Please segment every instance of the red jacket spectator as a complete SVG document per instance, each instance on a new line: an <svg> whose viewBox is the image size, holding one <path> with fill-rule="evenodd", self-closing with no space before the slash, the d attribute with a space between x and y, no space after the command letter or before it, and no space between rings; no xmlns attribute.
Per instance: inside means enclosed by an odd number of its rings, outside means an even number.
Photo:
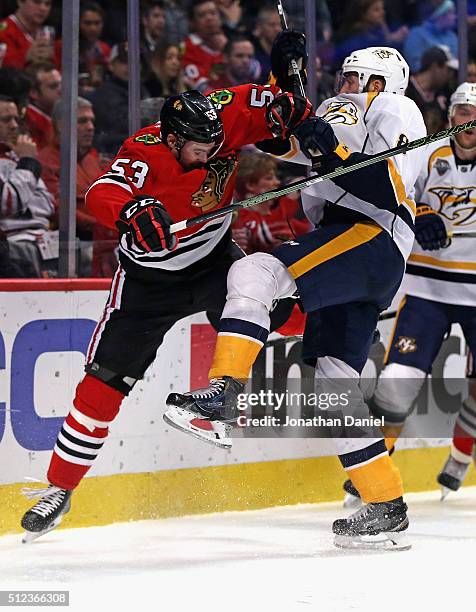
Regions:
<svg viewBox="0 0 476 612"><path fill-rule="evenodd" d="M261 251L270 252L281 243L309 231L310 225L307 219L301 214L299 219L299 201L286 195L277 201L270 200L252 208L242 209L232 227L233 237L239 246L248 254ZM277 163L275 159L263 153L250 153L241 158L238 168L235 191L235 200L237 201L269 191L275 190L279 187L280 181L277 176Z"/></svg>
<svg viewBox="0 0 476 612"><path fill-rule="evenodd" d="M100 85L103 80L108 66L111 49L109 45L100 39L102 34L104 21L104 12L101 6L94 2L89 1L81 3L80 12L79 35L79 82L80 86L83 90L90 90ZM55 63L59 69L61 65L61 58L62 48L61 41L57 41L55 48Z"/></svg>
<svg viewBox="0 0 476 612"><path fill-rule="evenodd" d="M202 92L210 88L210 80L223 72L223 57L222 53L227 40L222 30L220 14L214 0L193 0L189 8L190 29L191 33L185 40L183 63L185 75L189 86Z"/></svg>
<svg viewBox="0 0 476 612"><path fill-rule="evenodd" d="M308 219L296 219L291 211L296 208L295 201L283 196L277 203L267 205L267 212L263 212L262 205L258 206L259 210L251 208L241 210L233 226L234 238L247 254L258 252L270 252L281 243L309 231L310 227ZM246 230L246 236L243 241L236 237L240 229Z"/></svg>
<svg viewBox="0 0 476 612"><path fill-rule="evenodd" d="M104 171L105 165L100 159L96 150L92 146L94 134L94 114L91 103L82 98L78 98L78 143L76 219L77 227L77 237L82 241L94 241L93 250L92 275L97 276L112 276L117 266L117 258L114 252L117 245L117 232L100 225L86 207L85 200L86 192L98 176ZM39 156L43 169L43 178L53 196L57 215L59 206L60 150L58 143L61 126L61 103L57 103L53 112L53 122L55 133L55 138L52 144L41 150ZM88 269L84 274L88 275L92 272Z"/></svg>
<svg viewBox="0 0 476 612"><path fill-rule="evenodd" d="M79 55L79 80L82 87L85 82L87 87L91 87L96 86L102 82L108 66L111 52L111 47L104 41L98 40L93 45L89 46L80 42ZM61 70L62 50L62 40L57 40L55 44L54 63L57 68Z"/></svg>
<svg viewBox="0 0 476 612"><path fill-rule="evenodd" d="M22 69L25 67L25 57L33 42L31 35L23 28L21 24L14 15L10 15L7 19L0 23L0 43L5 43L7 46L5 56L2 65Z"/></svg>
<svg viewBox="0 0 476 612"><path fill-rule="evenodd" d="M304 234L312 228L300 209L299 200L285 195L277 201L270 200L252 208L241 210L232 226L232 234L235 241L248 255L256 252L270 252L284 241L291 240L296 236ZM236 183L235 200L240 200L269 191L276 190L279 186L280 182L277 176L277 161L271 157L260 153L251 153L241 158L239 163ZM303 335L306 317L296 304L291 315L284 325L276 331L282 335Z"/></svg>
<svg viewBox="0 0 476 612"><path fill-rule="evenodd" d="M204 91L210 87L211 82L218 81L224 72L224 59L221 51L216 51L207 46L201 38L195 34L190 34L185 40L185 47L182 59L186 79L189 86L200 91Z"/></svg>
<svg viewBox="0 0 476 612"><path fill-rule="evenodd" d="M78 102L78 151L77 174L77 236L82 240L91 240L96 219L86 210L85 201L85 196L89 187L104 169L97 152L92 146L94 134L94 115L91 103L79 97ZM60 204L59 194L60 186L60 157L59 136L61 129L61 103L58 102L53 112L53 121L55 132L54 142L41 150L38 157L43 169L42 177L54 199L55 207L57 212Z"/></svg>
<svg viewBox="0 0 476 612"><path fill-rule="evenodd" d="M29 104L26 108L24 118L25 123L32 138L40 149L46 147L50 142L52 135L52 121L51 117L32 104Z"/></svg>
<svg viewBox="0 0 476 612"><path fill-rule="evenodd" d="M51 144L53 137L53 129L51 116L54 106L61 96L61 74L55 67L53 63L43 62L39 62L30 66L25 70L25 74L31 79L32 85L29 93L30 103L26 109L25 122L29 132L39 149Z"/></svg>
<svg viewBox="0 0 476 612"><path fill-rule="evenodd" d="M97 151L92 147L82 158L78 159L77 168L77 224L78 236L83 239L91 239L93 227L96 222L95 218L86 210L85 203L85 195L89 187L102 172L104 168L101 163ZM60 150L58 145L54 143L42 149L39 154L39 160L43 167L42 177L50 192L53 195L55 207L57 212L59 207L60 173Z"/></svg>
<svg viewBox="0 0 476 612"><path fill-rule="evenodd" d="M54 29L43 25L51 10L51 0L18 0L18 7L16 12L0 22L0 42L7 45L6 53L2 65L8 67L23 69L28 63L51 60L53 55Z"/></svg>

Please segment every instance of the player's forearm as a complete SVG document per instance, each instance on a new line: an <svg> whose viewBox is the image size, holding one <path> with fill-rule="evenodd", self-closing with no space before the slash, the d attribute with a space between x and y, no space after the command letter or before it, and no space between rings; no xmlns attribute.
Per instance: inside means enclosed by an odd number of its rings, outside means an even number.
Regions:
<svg viewBox="0 0 476 612"><path fill-rule="evenodd" d="M115 223L119 217L119 214L122 208L132 197L132 193L114 185L98 184L94 184L86 194L86 211L90 212L97 221L103 225L111 229L116 229Z"/></svg>

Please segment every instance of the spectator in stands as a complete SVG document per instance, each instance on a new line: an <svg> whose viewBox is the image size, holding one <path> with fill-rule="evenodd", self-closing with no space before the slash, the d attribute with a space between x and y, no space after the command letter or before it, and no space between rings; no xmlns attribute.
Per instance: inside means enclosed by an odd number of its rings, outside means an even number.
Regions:
<svg viewBox="0 0 476 612"><path fill-rule="evenodd" d="M428 132L433 133L445 128L447 119L448 95L451 88L450 83L455 76L458 68L458 61L451 56L447 48L435 47L427 50L421 60L421 69L415 74L411 75L406 94L409 98L413 99L422 112Z"/></svg>
<svg viewBox="0 0 476 612"><path fill-rule="evenodd" d="M297 197L284 196L278 200L270 200L252 208L240 210L232 228L233 239L248 255L256 252L270 252L285 241L310 231L310 224L304 216ZM259 153L251 153L241 157L239 164L236 183L235 200L241 200L279 187L280 181L277 175L277 163L275 159L265 154ZM296 305L291 315L283 326L276 331L286 335L303 334L306 316Z"/></svg>
<svg viewBox="0 0 476 612"><path fill-rule="evenodd" d="M123 41L127 38L127 2L115 0L95 0L99 2L101 7L107 17L104 21L102 36L102 39L108 43L111 47Z"/></svg>
<svg viewBox="0 0 476 612"><path fill-rule="evenodd" d="M386 20L391 28L397 28L404 24L408 26L415 25L421 22L420 14L423 8L421 0L385 0L385 4Z"/></svg>
<svg viewBox="0 0 476 612"><path fill-rule="evenodd" d="M190 88L197 89L202 92L210 88L210 79L219 78L223 73L223 49L226 43L226 38L223 33L220 15L215 2L211 0L192 0L189 10L189 20L191 33L185 40L184 54L182 59L186 80Z"/></svg>
<svg viewBox="0 0 476 612"><path fill-rule="evenodd" d="M163 0L148 0L142 5L141 14L141 22L143 30L141 40L141 51L145 60L149 60L158 47L163 46L164 42L165 18L165 10Z"/></svg>
<svg viewBox="0 0 476 612"><path fill-rule="evenodd" d="M26 108L25 117L25 123L29 132L39 149L45 147L51 140L53 133L51 116L55 103L61 98L61 74L52 63L41 62L28 67L26 73L30 78L32 82L32 86L29 94L30 102Z"/></svg>
<svg viewBox="0 0 476 612"><path fill-rule="evenodd" d="M51 219L54 213L53 199L41 178L41 165L37 158L37 146L28 135L19 135L19 112L14 100L5 96L0 96L0 230L7 239L10 262L23 277L38 277L54 275L57 263L57 253L52 252L49 229ZM3 245L4 255L7 248Z"/></svg>
<svg viewBox="0 0 476 612"><path fill-rule="evenodd" d="M29 95L31 87L31 81L24 72L12 67L2 67L0 70L0 95L4 95L13 98L17 106L21 116L23 116L26 107L29 102Z"/></svg>
<svg viewBox="0 0 476 612"><path fill-rule="evenodd" d="M189 32L188 27L188 20L186 11L184 9L182 0L164 0L165 10L165 19L166 23L165 28L167 43L178 45L182 44Z"/></svg>
<svg viewBox="0 0 476 612"><path fill-rule="evenodd" d="M95 124L95 118L92 104L84 98L78 98L77 117L77 163L76 234L80 241L81 253L80 276L89 276L91 267L91 243L96 222L94 217L85 209L85 194L89 187L104 169L97 152L93 147ZM55 105L52 115L54 132L54 140L51 144L40 151L39 158L43 168L42 176L49 190L53 196L57 216L59 211L60 199L60 138L62 123L62 104L59 100Z"/></svg>
<svg viewBox="0 0 476 612"><path fill-rule="evenodd" d="M215 2L219 11L221 18L223 30L227 38L244 32L244 26L242 22L242 9L240 0L215 0Z"/></svg>
<svg viewBox="0 0 476 612"><path fill-rule="evenodd" d="M454 30L456 19L455 6L453 0L437 0L438 4L428 18L422 24L411 29L409 34L404 44L403 52L412 72L418 72L421 68L421 60L424 52L433 47L444 46L448 47L452 56L457 57L458 51L458 43L457 36Z"/></svg>
<svg viewBox="0 0 476 612"><path fill-rule="evenodd" d="M348 3L344 20L340 29L336 34L335 57L335 65L340 67L345 57L355 50L373 46L388 46L400 48L408 33L408 28L404 25L394 32L390 31L385 19L385 8L383 0L356 0Z"/></svg>
<svg viewBox="0 0 476 612"><path fill-rule="evenodd" d="M151 96L159 96L163 93L159 75L157 73L157 51L165 46L165 37L164 33L165 25L165 12L163 0L147 0L141 7L141 24L142 24L140 57L141 63L141 79Z"/></svg>
<svg viewBox="0 0 476 612"><path fill-rule="evenodd" d="M161 97L154 97L150 98L146 98L141 100L140 105L140 112L141 128L149 126L156 123L159 116L160 118L160 113L165 100L165 98Z"/></svg>
<svg viewBox="0 0 476 612"><path fill-rule="evenodd" d="M271 69L270 57L271 49L274 39L281 30L281 23L275 5L269 5L262 8L258 13L255 28L253 32L254 37L255 55L261 66L262 82L266 82L269 76Z"/></svg>
<svg viewBox="0 0 476 612"><path fill-rule="evenodd" d="M472 58L471 57L468 61L467 72L467 76L466 81L472 83L476 83L476 59Z"/></svg>
<svg viewBox="0 0 476 612"><path fill-rule="evenodd" d="M258 83L261 75L261 66L254 56L254 48L253 44L249 38L243 35L235 35L233 38L229 39L224 49L223 55L224 61L224 72L220 75L215 75L209 79L211 87L216 88L220 87L225 88L251 82Z"/></svg>
<svg viewBox="0 0 476 612"><path fill-rule="evenodd" d="M96 122L96 146L99 151L114 157L122 143L128 135L128 58L127 43L120 43L112 48L109 67L110 74L98 88L87 97L93 105Z"/></svg>
<svg viewBox="0 0 476 612"><path fill-rule="evenodd" d="M104 23L104 11L96 2L88 2L81 5L80 14L79 57L79 65L80 85L83 90L90 90L96 88L102 83L109 61L111 50L110 46L101 39Z"/></svg>
<svg viewBox="0 0 476 612"><path fill-rule="evenodd" d="M144 86L149 94L154 97L167 96L174 95L183 92L186 88L182 66L181 55L179 47L173 44L165 44L156 50L151 60L151 69L152 71L144 82Z"/></svg>
<svg viewBox="0 0 476 612"><path fill-rule="evenodd" d="M330 41L332 34L332 28L331 13L329 9L328 0L314 0L316 18L315 25L315 29L317 41ZM303 0L286 0L284 3L288 21L288 26L292 29L303 32L306 30L306 17ZM342 0L338 0L339 4L335 11L337 13L342 12Z"/></svg>
<svg viewBox="0 0 476 612"><path fill-rule="evenodd" d="M0 43L5 43L7 47L5 56L3 60L3 66L24 69L28 64L53 60L54 50L54 33L50 27L43 26L51 11L51 0L17 0L17 10L0 23Z"/></svg>
<svg viewBox="0 0 476 612"><path fill-rule="evenodd" d="M316 108L325 100L335 96L335 77L330 74L325 70L323 68L320 56L316 56Z"/></svg>
<svg viewBox="0 0 476 612"><path fill-rule="evenodd" d="M0 278L24 278L24 266L21 267L12 261L10 257L10 252L8 240L6 234L0 230Z"/></svg>
<svg viewBox="0 0 476 612"><path fill-rule="evenodd" d="M285 196L278 201L270 200L252 208L240 210L232 229L233 238L244 251L249 254L259 251L270 252L285 241L309 231L310 227L308 221L303 218L299 219L299 202L295 199ZM249 153L241 158L238 169L235 200L242 200L278 188L280 181L277 175L277 163L275 159L263 153Z"/></svg>

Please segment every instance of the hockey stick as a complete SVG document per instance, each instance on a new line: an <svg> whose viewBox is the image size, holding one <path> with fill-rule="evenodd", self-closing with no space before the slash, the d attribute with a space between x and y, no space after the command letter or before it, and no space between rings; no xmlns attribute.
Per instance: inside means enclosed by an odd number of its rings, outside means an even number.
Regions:
<svg viewBox="0 0 476 612"><path fill-rule="evenodd" d="M301 76L299 68L295 59L292 59L290 62L291 71L297 82L299 90L300 95L306 99L306 94L303 82ZM285 31L289 30L288 26L286 16L283 5L281 0L277 0L276 4L278 13L280 18L282 30Z"/></svg>
<svg viewBox="0 0 476 612"><path fill-rule="evenodd" d="M447 236L453 239L454 238L476 238L476 231L456 232L450 232L452 231L446 233L449 235Z"/></svg>
<svg viewBox="0 0 476 612"><path fill-rule="evenodd" d="M463 131L476 128L476 120L468 122L389 149L381 153L373 155L366 159L346 167L340 166L333 171L323 175L312 175L305 179L291 183L279 189L262 193L228 206L185 220L170 225L170 232L175 233L182 230L214 219L223 217L238 210L251 207L266 201L277 198L308 187L323 181L332 179L401 154L443 139Z"/></svg>

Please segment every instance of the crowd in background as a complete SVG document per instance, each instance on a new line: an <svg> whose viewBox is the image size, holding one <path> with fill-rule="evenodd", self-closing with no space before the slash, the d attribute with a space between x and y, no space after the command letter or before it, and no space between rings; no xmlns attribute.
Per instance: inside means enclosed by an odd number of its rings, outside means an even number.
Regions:
<svg viewBox="0 0 476 612"><path fill-rule="evenodd" d="M54 277L57 273L61 114L61 0L3 0L0 9L0 277ZM157 122L164 97L190 89L226 88L248 82L267 83L269 75L271 45L281 26L275 3L253 0L147 0L141 3L141 122L143 126ZM421 108L429 133L445 127L449 97L457 85L458 49L454 0L315 0L316 14L317 57L309 65L316 73L318 103L334 94L334 76L346 56L354 50L370 46L389 45L401 51L411 67L411 77L407 93ZM128 60L126 2L99 0L82 2L80 9L77 190L77 235L79 276L111 276L117 264L115 232L97 224L84 205L87 188L112 160L128 133ZM234 238L247 253L268 249L308 230L297 196L267 203L254 210L242 211L233 225ZM238 171L236 199L242 199L296 179L304 170L291 164L280 164L252 149L243 158ZM468 81L476 82L476 0L468 0L469 56ZM291 26L304 32L304 0L286 0L285 6Z"/></svg>

